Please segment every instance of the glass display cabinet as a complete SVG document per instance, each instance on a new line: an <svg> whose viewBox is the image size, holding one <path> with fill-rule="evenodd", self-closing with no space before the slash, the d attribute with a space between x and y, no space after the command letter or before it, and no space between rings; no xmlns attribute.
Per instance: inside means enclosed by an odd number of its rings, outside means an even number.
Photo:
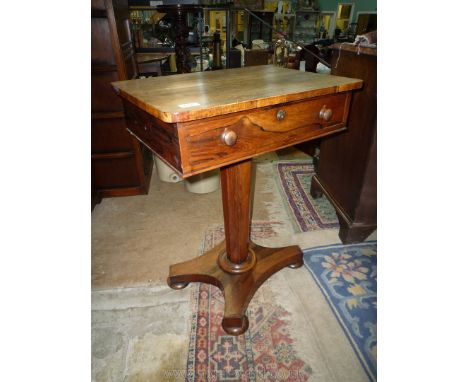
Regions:
<svg viewBox="0 0 468 382"><path fill-rule="evenodd" d="M319 36L319 32L317 29L317 21L321 12L313 10L298 10L295 17L294 21L293 36L292 35L293 40L301 43L306 44L313 43Z"/></svg>

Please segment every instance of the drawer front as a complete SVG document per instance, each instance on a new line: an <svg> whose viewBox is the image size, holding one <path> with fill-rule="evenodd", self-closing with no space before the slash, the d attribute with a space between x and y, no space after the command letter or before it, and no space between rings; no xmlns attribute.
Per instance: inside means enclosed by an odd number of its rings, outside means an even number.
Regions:
<svg viewBox="0 0 468 382"><path fill-rule="evenodd" d="M125 118L92 119L91 124L91 151L93 154L98 153L121 152L126 151L134 151L132 139L127 129L127 124Z"/></svg>
<svg viewBox="0 0 468 382"><path fill-rule="evenodd" d="M116 70L112 70L114 71L92 72L91 91L91 107L93 112L107 112L122 111L122 103L119 97L115 93L110 83L114 81L118 81L118 75Z"/></svg>
<svg viewBox="0 0 468 382"><path fill-rule="evenodd" d="M137 170L137 165L135 157L131 157L127 158L93 159L92 161L92 177L93 185L96 190L134 187L141 186Z"/></svg>
<svg viewBox="0 0 468 382"><path fill-rule="evenodd" d="M177 133L177 128L173 125L159 120L142 110L137 108L127 101L124 100L124 105L127 121L128 130L143 143L154 152L163 159L177 171L182 173L179 144L179 139Z"/></svg>
<svg viewBox="0 0 468 382"><path fill-rule="evenodd" d="M214 168L305 141L327 135L344 129L349 107L350 93L341 93L334 95L315 98L310 100L246 112L237 113L227 116L183 123L178 124L184 174L190 175Z"/></svg>

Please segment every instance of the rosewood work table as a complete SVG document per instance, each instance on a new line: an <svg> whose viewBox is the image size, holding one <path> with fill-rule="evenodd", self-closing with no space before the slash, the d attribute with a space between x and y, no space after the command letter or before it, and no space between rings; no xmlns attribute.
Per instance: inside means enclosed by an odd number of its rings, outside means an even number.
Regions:
<svg viewBox="0 0 468 382"><path fill-rule="evenodd" d="M254 293L269 276L287 266L297 268L303 264L303 255L299 246L276 248L261 247L250 240L251 199L251 178L252 158L258 155L331 134L345 129L352 92L362 86L362 80L299 71L271 66L252 67L114 82L113 87L123 100L130 132L184 178L220 167L225 231L225 240L208 252L191 260L170 266L168 284L171 288L182 289L192 282L204 282L218 286L224 292L225 308L222 325L227 334L238 335L244 333L249 326L245 312Z"/></svg>

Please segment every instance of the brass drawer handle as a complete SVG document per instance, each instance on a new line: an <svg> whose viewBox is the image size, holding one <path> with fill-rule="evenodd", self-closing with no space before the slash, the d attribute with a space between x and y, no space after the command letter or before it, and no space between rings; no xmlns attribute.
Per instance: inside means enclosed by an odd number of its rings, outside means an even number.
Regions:
<svg viewBox="0 0 468 382"><path fill-rule="evenodd" d="M236 143L237 139L237 135L235 131L228 129L226 129L223 133L221 137L221 140L228 146L232 146Z"/></svg>
<svg viewBox="0 0 468 382"><path fill-rule="evenodd" d="M284 119L286 114L287 113L283 110L279 110L276 115L277 120L280 121Z"/></svg>
<svg viewBox="0 0 468 382"><path fill-rule="evenodd" d="M323 121L328 121L331 119L332 115L333 114L332 109L326 108L326 105L324 105L320 111L319 114L319 118L325 120Z"/></svg>

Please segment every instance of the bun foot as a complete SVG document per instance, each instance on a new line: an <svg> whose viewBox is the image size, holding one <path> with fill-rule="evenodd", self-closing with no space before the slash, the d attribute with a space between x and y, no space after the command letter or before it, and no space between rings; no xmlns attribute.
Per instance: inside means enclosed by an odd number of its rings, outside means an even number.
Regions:
<svg viewBox="0 0 468 382"><path fill-rule="evenodd" d="M173 282L172 284L169 277L167 281L169 287L176 290L180 290L183 289L188 286L189 282Z"/></svg>
<svg viewBox="0 0 468 382"><path fill-rule="evenodd" d="M248 319L246 315L241 316L243 317L227 317L225 316L222 321L222 326L225 332L231 335L235 335L235 336L243 334L248 329L249 323Z"/></svg>
<svg viewBox="0 0 468 382"><path fill-rule="evenodd" d="M291 264L287 267L294 269L296 269L302 266L303 266L304 262L303 264L303 261L298 262L293 264Z"/></svg>

